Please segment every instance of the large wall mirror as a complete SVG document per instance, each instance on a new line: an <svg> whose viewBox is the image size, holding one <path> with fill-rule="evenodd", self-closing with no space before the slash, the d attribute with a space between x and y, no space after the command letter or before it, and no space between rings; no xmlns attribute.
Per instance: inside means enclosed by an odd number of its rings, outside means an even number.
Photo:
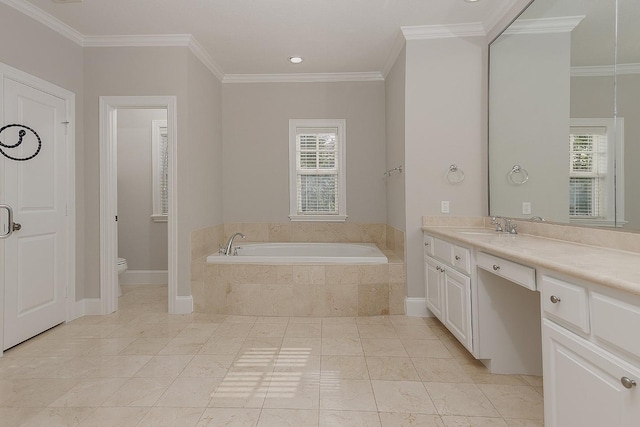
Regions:
<svg viewBox="0 0 640 427"><path fill-rule="evenodd" d="M640 0L535 0L490 46L489 145L490 214L519 218L543 218L548 221L600 227L614 227L625 230L640 230L640 159L640 24Z"/></svg>

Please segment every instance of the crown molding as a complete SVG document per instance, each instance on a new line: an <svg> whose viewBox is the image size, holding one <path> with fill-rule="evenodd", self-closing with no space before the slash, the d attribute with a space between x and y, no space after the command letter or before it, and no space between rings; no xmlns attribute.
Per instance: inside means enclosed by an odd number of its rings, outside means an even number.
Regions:
<svg viewBox="0 0 640 427"><path fill-rule="evenodd" d="M490 14L487 18L483 23L485 30L487 34L491 33L497 25L499 25L502 20L507 18L506 17L509 13L521 0L510 0L510 1L500 4L492 10Z"/></svg>
<svg viewBox="0 0 640 427"><path fill-rule="evenodd" d="M225 84L242 83L301 83L324 82L361 82L384 81L383 75L379 72L363 72L357 73L300 73L278 74L227 74L221 82Z"/></svg>
<svg viewBox="0 0 640 427"><path fill-rule="evenodd" d="M190 34L174 34L170 35L126 35L104 36L84 36L82 47L172 47L187 47L192 37Z"/></svg>
<svg viewBox="0 0 640 427"><path fill-rule="evenodd" d="M402 34L406 40L422 40L433 39L450 38L465 37L486 36L484 25L481 23L468 23L464 24L438 25L414 26L405 26L401 27Z"/></svg>
<svg viewBox="0 0 640 427"><path fill-rule="evenodd" d="M585 15L579 15L577 16L572 16L548 18L530 19L519 19L514 22L502 33L506 35L521 34L533 34L556 33L565 33L573 31L585 17Z"/></svg>
<svg viewBox="0 0 640 427"><path fill-rule="evenodd" d="M26 1L22 0L0 0L0 2L12 7L56 32L81 46L83 45L84 36L79 32L41 9Z"/></svg>
<svg viewBox="0 0 640 427"><path fill-rule="evenodd" d="M209 70L220 82L223 82L225 75L222 69L218 65L213 58L202 46L193 36L190 36L188 46L191 51Z"/></svg>
<svg viewBox="0 0 640 427"><path fill-rule="evenodd" d="M581 66L571 67L571 77L601 77L619 75L631 75L640 74L640 63L630 63L628 64L619 64L614 67L613 65L595 66Z"/></svg>
<svg viewBox="0 0 640 427"><path fill-rule="evenodd" d="M402 51L406 43L406 41L401 31L398 31L391 50L383 67L382 71L382 75L385 80L396 62L398 57Z"/></svg>

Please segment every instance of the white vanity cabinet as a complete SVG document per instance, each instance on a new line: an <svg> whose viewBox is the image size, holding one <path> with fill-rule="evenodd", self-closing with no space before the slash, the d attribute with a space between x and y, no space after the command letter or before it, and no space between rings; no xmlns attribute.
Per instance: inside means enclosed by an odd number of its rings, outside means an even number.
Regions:
<svg viewBox="0 0 640 427"><path fill-rule="evenodd" d="M560 279L546 275L540 279L543 322L543 354L545 413L545 427L581 426L586 427L615 426L620 427L640 426L640 345L639 341L640 321L640 299L622 294L614 295L600 286Z"/></svg>
<svg viewBox="0 0 640 427"><path fill-rule="evenodd" d="M425 234L424 238L425 256L425 298L427 307L451 332L469 351L473 352L473 347L471 313L471 250Z"/></svg>

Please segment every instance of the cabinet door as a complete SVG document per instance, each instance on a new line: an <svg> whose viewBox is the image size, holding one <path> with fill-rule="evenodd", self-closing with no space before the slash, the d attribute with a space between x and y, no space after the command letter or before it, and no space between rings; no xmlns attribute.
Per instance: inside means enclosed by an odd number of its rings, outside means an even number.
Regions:
<svg viewBox="0 0 640 427"><path fill-rule="evenodd" d="M441 265L429 257L425 257L425 292L426 306L438 319L443 320L442 313L443 301Z"/></svg>
<svg viewBox="0 0 640 427"><path fill-rule="evenodd" d="M471 293L470 278L459 273L450 268L446 268L443 276L444 302L444 318L443 323L458 339L468 350L472 352L471 303Z"/></svg>
<svg viewBox="0 0 640 427"><path fill-rule="evenodd" d="M640 386L629 384L628 379L640 385L640 373L637 369L611 354L544 318L543 326L545 426L552 427L578 426L583 427L600 427L605 426L628 427L640 425Z"/></svg>

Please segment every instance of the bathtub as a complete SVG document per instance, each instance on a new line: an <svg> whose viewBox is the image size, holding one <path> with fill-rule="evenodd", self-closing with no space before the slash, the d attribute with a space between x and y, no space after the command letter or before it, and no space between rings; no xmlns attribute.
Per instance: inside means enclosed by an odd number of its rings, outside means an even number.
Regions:
<svg viewBox="0 0 640 427"><path fill-rule="evenodd" d="M207 256L207 262L215 264L387 264L388 260L376 245L371 243L250 243L238 245L237 256L228 256L217 254Z"/></svg>

